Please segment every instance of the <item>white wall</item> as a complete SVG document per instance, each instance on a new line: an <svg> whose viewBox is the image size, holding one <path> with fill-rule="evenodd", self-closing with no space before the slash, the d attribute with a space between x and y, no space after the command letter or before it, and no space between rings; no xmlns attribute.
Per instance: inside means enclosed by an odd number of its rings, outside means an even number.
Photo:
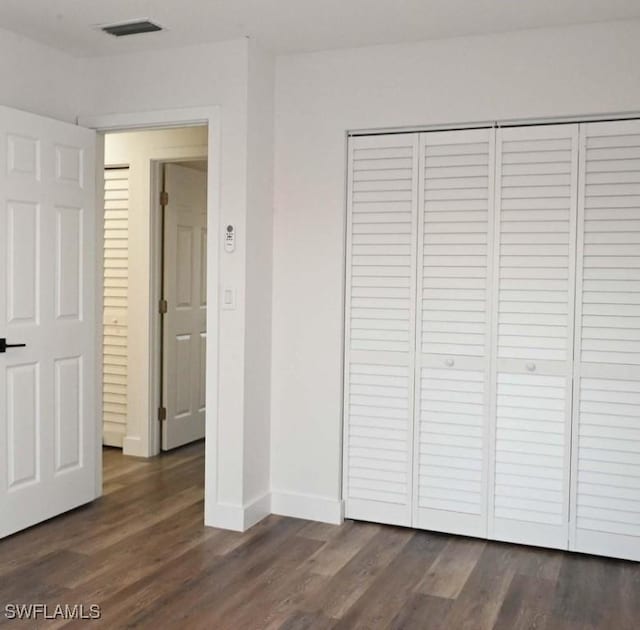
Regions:
<svg viewBox="0 0 640 630"><path fill-rule="evenodd" d="M410 45L378 47L279 57L276 74L276 116L272 376L272 477L275 511L335 521L340 517L343 294L345 202L345 132L349 129L422 125L513 118L633 111L640 111L640 21L635 21L445 40Z"/></svg>
<svg viewBox="0 0 640 630"><path fill-rule="evenodd" d="M258 47L253 41L249 41L248 76L247 186L247 208L246 239L249 244L247 251L246 288L245 404L245 465L244 487L245 503L250 506L260 503L270 511L270 393L271 343L273 212L273 179L275 62L273 56Z"/></svg>
<svg viewBox="0 0 640 630"><path fill-rule="evenodd" d="M264 246L270 228L269 199L270 175L269 56L246 40L127 55L77 60L0 30L0 103L72 121L76 116L214 105L222 108L221 223L234 223L240 237L234 254L220 256L220 283L236 289L237 309L220 313L219 423L216 443L217 484L207 489L207 522L241 527L267 510L264 503L251 512L266 487L265 470L270 465L273 511L336 521L340 516L342 321L345 161L346 129L476 121L505 118L640 110L640 21L544 30L282 57L276 63L275 146L271 391L269 396L268 346L270 257ZM265 433L271 408L271 458Z"/></svg>
<svg viewBox="0 0 640 630"><path fill-rule="evenodd" d="M241 529L269 512L268 497L255 503L268 483L269 456L268 419L270 400L268 347L262 339L270 329L270 303L260 291L249 304L246 288L270 282L271 268L269 256L265 254L265 238L270 243L271 203L264 205L273 174L267 149L273 120L269 113L268 97L260 77L263 70L269 72L269 56L245 39L183 48L82 60L83 101L80 112L85 116L217 105L221 107L221 224L234 223L238 236L235 253L220 253L220 285L236 290L236 309L220 311L219 340L218 427L207 445L208 467L213 459L216 471L207 477L205 521L209 524ZM250 90L259 107L267 107L264 114L248 108ZM252 314L247 319L246 312L250 305ZM255 411L256 400L263 411ZM254 441L254 428L260 443ZM251 242L251 234L260 234Z"/></svg>
<svg viewBox="0 0 640 630"><path fill-rule="evenodd" d="M151 210L156 207L151 205L152 160L170 160L207 157L207 127L185 128L108 134L105 138L105 165L129 165L128 278L128 357L127 388L128 396L126 433L122 451L127 455L148 456L157 452L149 434L149 419L157 416L151 402L155 397L150 360L152 336L150 317L152 251Z"/></svg>
<svg viewBox="0 0 640 630"><path fill-rule="evenodd" d="M0 104L6 106L56 118L61 120L73 122L77 113L81 86L77 79L80 66L80 61L64 53L39 44L16 34L0 29Z"/></svg>

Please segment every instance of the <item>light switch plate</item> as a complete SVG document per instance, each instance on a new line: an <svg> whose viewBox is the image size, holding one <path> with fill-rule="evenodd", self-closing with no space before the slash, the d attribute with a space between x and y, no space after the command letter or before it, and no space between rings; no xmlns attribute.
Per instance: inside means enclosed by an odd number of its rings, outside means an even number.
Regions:
<svg viewBox="0 0 640 630"><path fill-rule="evenodd" d="M235 290L231 288L224 288L222 292L222 310L234 310L236 307Z"/></svg>

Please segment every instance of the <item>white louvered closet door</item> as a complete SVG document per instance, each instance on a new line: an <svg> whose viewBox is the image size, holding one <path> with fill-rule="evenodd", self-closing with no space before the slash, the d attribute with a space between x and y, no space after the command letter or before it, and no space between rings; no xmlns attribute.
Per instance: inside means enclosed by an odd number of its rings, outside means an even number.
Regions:
<svg viewBox="0 0 640 630"><path fill-rule="evenodd" d="M346 517L408 526L412 521L412 466L413 388L415 361L415 306L418 133L353 138L349 140L346 299L344 463L343 490Z"/></svg>
<svg viewBox="0 0 640 630"><path fill-rule="evenodd" d="M578 551L640 560L640 121L581 124L580 189L578 223L578 258L573 450L571 548Z"/></svg>
<svg viewBox="0 0 640 630"><path fill-rule="evenodd" d="M103 332L103 444L121 448L127 431L127 408L128 404L127 387L128 355L128 227L129 205L129 167L121 168L106 168L104 174L105 194L104 211L104 263Z"/></svg>
<svg viewBox="0 0 640 630"><path fill-rule="evenodd" d="M494 374L492 411L491 472L489 507L489 538L550 547L568 548L569 493L575 258L575 220L577 201L578 125L556 125L501 129L496 134L496 245L494 306Z"/></svg>
<svg viewBox="0 0 640 630"><path fill-rule="evenodd" d="M420 138L418 264L416 408L414 464L414 525L421 528L475 536L487 536L487 452L490 319L489 315L490 251L492 231L495 133L493 129L423 133Z"/></svg>

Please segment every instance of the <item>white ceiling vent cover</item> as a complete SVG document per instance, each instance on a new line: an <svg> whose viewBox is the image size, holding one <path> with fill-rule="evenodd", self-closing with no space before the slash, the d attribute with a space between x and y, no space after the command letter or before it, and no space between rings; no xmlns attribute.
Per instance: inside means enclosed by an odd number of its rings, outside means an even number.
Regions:
<svg viewBox="0 0 640 630"><path fill-rule="evenodd" d="M127 36L160 31L164 28L146 18L142 18L114 24L98 26L98 28L104 32L117 37Z"/></svg>

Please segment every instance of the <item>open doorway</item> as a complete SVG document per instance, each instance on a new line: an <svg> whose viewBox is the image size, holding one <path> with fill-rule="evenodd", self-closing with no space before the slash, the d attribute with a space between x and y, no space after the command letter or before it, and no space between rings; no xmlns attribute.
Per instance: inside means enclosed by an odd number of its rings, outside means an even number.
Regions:
<svg viewBox="0 0 640 630"><path fill-rule="evenodd" d="M140 130L104 134L104 217L103 376L103 445L121 449L124 455L151 455L202 439L205 432L206 358L207 162L207 126L192 126L183 128Z"/></svg>

